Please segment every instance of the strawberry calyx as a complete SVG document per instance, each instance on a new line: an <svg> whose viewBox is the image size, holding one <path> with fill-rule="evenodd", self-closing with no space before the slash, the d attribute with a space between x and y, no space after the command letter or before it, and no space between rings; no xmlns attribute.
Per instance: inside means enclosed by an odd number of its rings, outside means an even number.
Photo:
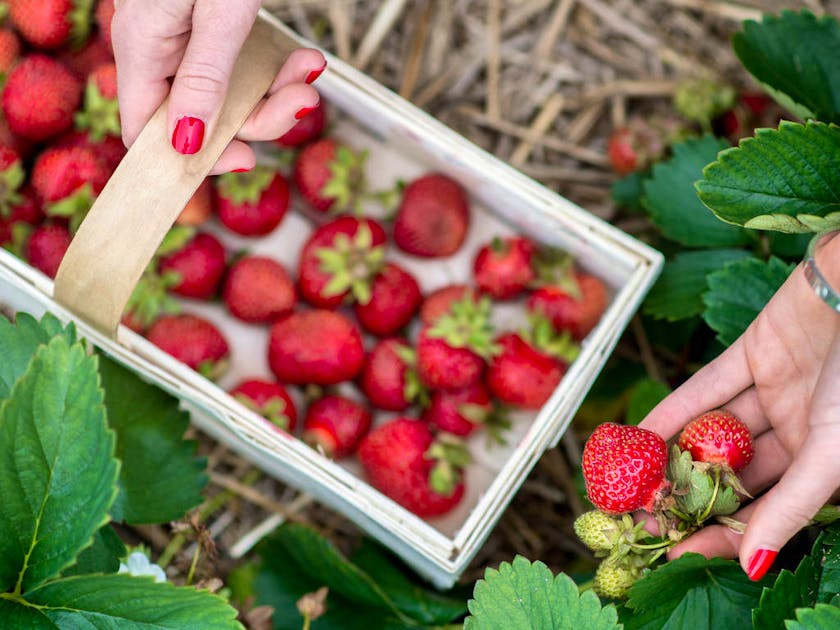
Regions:
<svg viewBox="0 0 840 630"><path fill-rule="evenodd" d="M399 344L394 347L394 352L406 367L404 374L405 386L404 384L403 395L406 401L410 404L417 404L423 407L427 407L430 401L429 392L419 376L416 368L417 364L417 354L415 349L405 345Z"/></svg>
<svg viewBox="0 0 840 630"><path fill-rule="evenodd" d="M337 214L348 212L360 217L363 211L361 205L367 184L364 171L364 166L368 156L368 150L356 152L344 145L339 145L335 151L335 157L326 165L331 175L330 179L325 183L320 192L323 197L333 199L333 203L330 209L330 213Z"/></svg>
<svg viewBox="0 0 840 630"><path fill-rule="evenodd" d="M10 228L10 237L8 241L2 244L3 248L20 258L25 258L26 245L32 232L35 228L30 224L23 221L13 222Z"/></svg>
<svg viewBox="0 0 840 630"><path fill-rule="evenodd" d="M96 197L90 182L86 182L69 195L58 201L51 203L45 204L44 210L46 214L50 216L67 218L69 220L68 227L71 234L76 232L88 213L94 202Z"/></svg>
<svg viewBox="0 0 840 630"><path fill-rule="evenodd" d="M250 204L256 204L262 195L272 182L276 174L275 170L264 165L258 165L249 171L240 173L231 172L218 176L217 187L221 196L237 205Z"/></svg>
<svg viewBox="0 0 840 630"><path fill-rule="evenodd" d="M582 292L575 273L573 256L557 248L549 247L540 247L533 258L532 263L535 273L535 278L530 287L535 288L546 286L558 287L578 301L582 298Z"/></svg>
<svg viewBox="0 0 840 630"><path fill-rule="evenodd" d="M90 36L91 28L91 17L93 8L94 0L73 0L72 7L67 16L68 21L71 26L70 30L69 43L74 50L80 49L86 42Z"/></svg>
<svg viewBox="0 0 840 630"><path fill-rule="evenodd" d="M568 330L558 331L550 320L540 313L534 312L529 314L530 327L519 332L520 337L538 350L568 364L572 363L578 356L580 352L580 345L576 343Z"/></svg>
<svg viewBox="0 0 840 630"><path fill-rule="evenodd" d="M506 445L505 432L511 428L512 422L507 407L494 401L490 406L473 403L463 403L457 407L458 413L474 424L483 426L487 433L488 443L494 442L500 445Z"/></svg>
<svg viewBox="0 0 840 630"><path fill-rule="evenodd" d="M384 245L373 246L373 233L369 226L362 223L352 237L345 234L336 234L331 247L318 248L315 253L320 262L320 270L331 277L322 291L325 297L334 297L348 292L354 301L364 305L369 303L372 297L371 285L377 274L381 271L385 264L386 249Z"/></svg>
<svg viewBox="0 0 840 630"><path fill-rule="evenodd" d="M427 335L432 338L440 339L453 348L466 348L485 359L489 359L501 352L501 348L495 341L495 331L490 319L492 302L488 296L484 296L476 301L471 293L462 299L452 303L448 312L441 315L427 330Z"/></svg>
<svg viewBox="0 0 840 630"><path fill-rule="evenodd" d="M462 479L463 470L472 460L466 445L464 441L452 435L441 433L425 452L424 458L435 462L429 474L429 486L436 493L446 497L452 496Z"/></svg>
<svg viewBox="0 0 840 630"><path fill-rule="evenodd" d="M180 304L169 294L169 290L181 282L180 274L171 270L160 275L151 264L144 272L134 289L126 305L126 312L130 312L134 320L144 328L148 328L161 314L174 314L180 312Z"/></svg>
<svg viewBox="0 0 840 630"><path fill-rule="evenodd" d="M196 371L209 380L214 381L224 374L229 366L229 360L225 358L218 360L207 360L200 363L197 367Z"/></svg>
<svg viewBox="0 0 840 630"><path fill-rule="evenodd" d="M0 173L0 218L7 218L11 215L12 207L21 203L25 200L19 191L26 177L26 174L19 158L16 159Z"/></svg>
<svg viewBox="0 0 840 630"><path fill-rule="evenodd" d="M107 136L119 137L121 133L121 127L117 99L104 96L100 91L96 82L92 77L86 84L84 95L84 107L74 115L75 126L80 130L87 130L91 139L95 142L100 142Z"/></svg>
<svg viewBox="0 0 840 630"><path fill-rule="evenodd" d="M283 430L288 431L291 422L286 409L286 403L282 398L276 397L270 399L260 406L249 396L242 394L235 394L234 398L248 409L257 413L265 418L274 425Z"/></svg>
<svg viewBox="0 0 840 630"><path fill-rule="evenodd" d="M167 232L155 253L155 257L158 258L166 256L182 249L193 239L196 234L196 230L194 226L181 224L176 224Z"/></svg>

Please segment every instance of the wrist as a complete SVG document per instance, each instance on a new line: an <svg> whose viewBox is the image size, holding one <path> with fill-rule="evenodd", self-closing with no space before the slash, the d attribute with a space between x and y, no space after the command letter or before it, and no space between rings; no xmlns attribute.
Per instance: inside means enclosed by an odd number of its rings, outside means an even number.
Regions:
<svg viewBox="0 0 840 630"><path fill-rule="evenodd" d="M808 246L804 261L804 269L806 278L819 297L831 307L840 313L840 229L816 234Z"/></svg>

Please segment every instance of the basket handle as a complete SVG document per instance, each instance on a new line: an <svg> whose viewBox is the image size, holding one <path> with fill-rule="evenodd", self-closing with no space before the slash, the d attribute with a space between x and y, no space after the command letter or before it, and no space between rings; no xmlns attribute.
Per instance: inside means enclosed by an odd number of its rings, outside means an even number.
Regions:
<svg viewBox="0 0 840 630"><path fill-rule="evenodd" d="M206 137L202 150L193 155L182 155L171 148L168 136L166 111L168 99L160 106L128 151L98 197L74 237L55 278L53 296L55 300L86 322L114 339L125 306L142 274L171 226L255 106L266 93L288 55L299 45L290 37L258 17L242 49L234 68L225 101L211 135Z"/></svg>

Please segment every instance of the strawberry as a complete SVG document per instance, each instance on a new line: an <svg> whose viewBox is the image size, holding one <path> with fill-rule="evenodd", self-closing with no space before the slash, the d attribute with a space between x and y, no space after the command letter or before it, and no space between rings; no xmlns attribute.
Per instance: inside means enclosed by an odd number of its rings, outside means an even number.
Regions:
<svg viewBox="0 0 840 630"><path fill-rule="evenodd" d="M21 50L21 45L19 37L12 29L6 28L0 28L0 86L5 83L5 80L13 66L19 59Z"/></svg>
<svg viewBox="0 0 840 630"><path fill-rule="evenodd" d="M686 425L680 435L678 444L681 450L690 452L692 459L697 462L703 462L723 467L728 467L733 473L743 469L752 459L754 453L752 437L748 427L738 418L723 408L703 414Z"/></svg>
<svg viewBox="0 0 840 630"><path fill-rule="evenodd" d="M607 559L600 564L596 571L593 583L593 588L598 595L608 599L617 600L626 598L630 588L642 575L641 571L630 566Z"/></svg>
<svg viewBox="0 0 840 630"><path fill-rule="evenodd" d="M561 285L546 286L535 289L528 298L527 307L531 312L540 314L548 318L558 330L568 330L576 340L581 340L595 327L606 307L608 299L606 288L602 281L591 275L578 272L570 276L570 281Z"/></svg>
<svg viewBox="0 0 840 630"><path fill-rule="evenodd" d="M266 257L254 256L247 256L240 259L231 266L224 281L223 298L228 310L237 318L250 323L270 323L290 313L295 306L296 296L294 284L283 266L274 260Z"/></svg>
<svg viewBox="0 0 840 630"><path fill-rule="evenodd" d="M646 170L649 166L663 158L671 142L679 139L684 133L683 124L673 119L659 118L645 119L634 117L626 125L615 129L608 139L607 156L614 171L621 175L625 175Z"/></svg>
<svg viewBox="0 0 840 630"><path fill-rule="evenodd" d="M108 175L112 174L128 150L119 137L107 135L100 140L94 140L89 131L71 130L59 136L52 145L56 148L79 147L85 148L95 153Z"/></svg>
<svg viewBox="0 0 840 630"><path fill-rule="evenodd" d="M206 222L216 211L217 198L212 177L204 178L176 220L176 224L188 226L199 226Z"/></svg>
<svg viewBox="0 0 840 630"><path fill-rule="evenodd" d="M420 319L423 324L428 325L434 324L438 318L449 311L453 303L462 300L466 297L468 292L473 299L473 301L477 301L478 297L476 293L470 288L465 285L447 285L429 294L424 300L420 309Z"/></svg>
<svg viewBox="0 0 840 630"><path fill-rule="evenodd" d="M73 73L79 81L85 82L91 73L98 67L104 64L108 64L114 61L112 49L99 37L94 37L89 39L85 45L79 49L71 47L62 48L55 57Z"/></svg>
<svg viewBox="0 0 840 630"><path fill-rule="evenodd" d="M502 416L497 414L486 386L479 380L459 390L436 390L432 393L430 403L424 410L420 419L437 429L459 436L468 436L481 426L487 426L496 439L500 439L500 430L509 425Z"/></svg>
<svg viewBox="0 0 840 630"><path fill-rule="evenodd" d="M364 165L367 156L366 152L356 153L348 147L330 138L325 138L307 145L299 153L294 165L294 182L299 192L311 207L320 212L344 213L350 211L356 213L360 211L359 204L366 188L364 173Z"/></svg>
<svg viewBox="0 0 840 630"><path fill-rule="evenodd" d="M486 359L490 358L499 350L493 343L493 330L490 320L490 298L483 298L476 302L469 296L453 304L449 312L437 319L436 323L421 330L417 346L417 368L421 381L431 389L461 389L480 379L483 373Z"/></svg>
<svg viewBox="0 0 840 630"><path fill-rule="evenodd" d="M365 406L351 399L336 395L327 395L315 401L309 406L304 422L303 440L314 448L322 450L327 457L341 459L353 453L369 430L372 422L372 414Z"/></svg>
<svg viewBox="0 0 840 630"><path fill-rule="evenodd" d="M464 445L453 438L436 440L428 426L424 422L400 416L376 428L363 439L358 451L358 456L369 482L381 492L407 509L422 517L428 517L440 515L453 509L462 499L465 487L463 469L470 460Z"/></svg>
<svg viewBox="0 0 840 630"><path fill-rule="evenodd" d="M532 259L536 249L532 240L519 236L506 238L496 237L491 243L480 248L474 261L474 278L479 289L498 300L512 299L524 291L535 278L535 272L532 265Z"/></svg>
<svg viewBox="0 0 840 630"><path fill-rule="evenodd" d="M380 272L375 276L370 287L370 299L366 302L357 301L354 308L357 319L365 330L380 337L392 335L406 326L411 320L421 304L423 298L418 283L410 273L395 263L387 262Z"/></svg>
<svg viewBox="0 0 840 630"><path fill-rule="evenodd" d="M240 383L229 392L235 399L251 410L261 415L277 428L290 433L294 430L297 419L297 415L295 406L287 391L281 384L258 379L250 379Z"/></svg>
<svg viewBox="0 0 840 630"><path fill-rule="evenodd" d="M88 75L85 89L83 109L75 114L74 119L76 128L80 130L89 130L90 137L95 142L99 142L107 136L120 137L121 130L117 99L116 66L113 62L108 62L97 67Z"/></svg>
<svg viewBox="0 0 840 630"><path fill-rule="evenodd" d="M395 338L380 340L373 348L367 357L360 379L360 387L372 405L380 409L395 411L403 411L416 401L422 404L427 400L427 394L416 373L416 353L405 341Z"/></svg>
<svg viewBox="0 0 840 630"><path fill-rule="evenodd" d="M226 173L216 179L218 195L217 208L219 220L231 231L246 236L261 236L272 232L282 221L287 211L289 203L289 188L286 179L279 173L267 167L258 165L249 172L239 173Z"/></svg>
<svg viewBox="0 0 840 630"><path fill-rule="evenodd" d="M181 248L162 257L157 265L161 273L174 272L179 275L179 282L171 288L172 292L185 297L199 299L208 299L216 295L223 275L226 269L226 253L223 245L217 238L207 233L198 233Z"/></svg>
<svg viewBox="0 0 840 630"><path fill-rule="evenodd" d="M465 192L457 182L442 174L433 173L416 179L405 187L393 228L394 242L405 252L418 256L432 258L450 256L458 250L465 240L470 220L468 201Z"/></svg>
<svg viewBox="0 0 840 630"><path fill-rule="evenodd" d="M619 538L625 530L621 519L617 519L598 510L590 510L577 518L574 522L573 527L578 538L591 550L597 552L608 552L615 548L619 542Z"/></svg>
<svg viewBox="0 0 840 630"><path fill-rule="evenodd" d="M615 515L643 509L651 513L671 486L664 476L668 460L667 447L663 439L656 433L634 426L605 423L597 427L584 446L582 465L588 497L597 508L606 513Z"/></svg>
<svg viewBox="0 0 840 630"><path fill-rule="evenodd" d="M32 226L38 225L43 219L43 213L40 205L34 193L27 185L16 196L20 202L7 208L7 214L4 214L0 205L0 246L5 247L20 257L24 257L24 248L32 230Z"/></svg>
<svg viewBox="0 0 840 630"><path fill-rule="evenodd" d="M38 269L51 278L55 277L61 262L70 244L72 237L67 228L60 224L45 224L32 231L26 246L26 260L34 267Z"/></svg>
<svg viewBox="0 0 840 630"><path fill-rule="evenodd" d="M324 132L327 122L327 111L324 101L320 101L317 107L300 120L288 131L282 136L274 141L278 146L286 148L292 148L297 147L312 141L320 137Z"/></svg>
<svg viewBox="0 0 840 630"><path fill-rule="evenodd" d="M81 84L68 69L58 62L42 54L33 54L23 58L9 74L2 96L3 110L10 129L13 133L35 142L40 142L58 134L67 129L73 124L73 115L80 103L82 88Z"/></svg>
<svg viewBox="0 0 840 630"><path fill-rule="evenodd" d="M114 4L114 0L98 0L95 11L95 19L99 28L100 38L107 46L109 50L112 50L111 31L111 24L115 10Z"/></svg>
<svg viewBox="0 0 840 630"><path fill-rule="evenodd" d="M149 341L184 364L211 380L220 377L228 366L229 346L225 338L215 325L199 316L188 314L177 314L175 315L163 315L152 325L147 334Z"/></svg>
<svg viewBox="0 0 840 630"><path fill-rule="evenodd" d="M45 49L55 49L69 42L78 47L86 41L90 32L92 3L87 0L8 0L9 14L12 21L24 38L35 47Z"/></svg>
<svg viewBox="0 0 840 630"><path fill-rule="evenodd" d="M298 269L299 275L298 284L302 298L318 308L337 308L346 298L366 302L370 300L370 284L384 264L386 235L383 228L374 220L343 216L321 226L309 238L302 249Z"/></svg>
<svg viewBox="0 0 840 630"><path fill-rule="evenodd" d="M745 92L740 94L734 106L717 117L713 121L713 129L717 135L725 136L735 145L741 138L752 136L756 128L765 127L776 127L784 112L773 100L763 93Z"/></svg>
<svg viewBox="0 0 840 630"><path fill-rule="evenodd" d="M0 218L8 218L14 205L22 203L24 199L18 191L26 177L20 154L13 148L4 144L0 144Z"/></svg>
<svg viewBox="0 0 840 630"><path fill-rule="evenodd" d="M80 147L57 147L48 149L38 156L32 169L32 184L43 203L45 212L51 216L66 217L70 222L70 229L73 233L78 227L107 181L110 174L107 169L91 149Z"/></svg>
<svg viewBox="0 0 840 630"><path fill-rule="evenodd" d="M632 133L630 129L626 127L619 127L613 131L608 140L607 154L610 163L614 171L621 175L625 175L640 170L638 167L641 163Z"/></svg>
<svg viewBox="0 0 840 630"><path fill-rule="evenodd" d="M171 288L180 282L180 276L176 271L162 274L158 273L155 265L151 264L146 269L132 292L123 315L122 323L138 333L144 334L155 321L163 314L175 314L180 312L180 305L172 296L170 292Z"/></svg>
<svg viewBox="0 0 840 630"><path fill-rule="evenodd" d="M344 315L329 310L313 310L295 313L278 321L271 327L268 354L270 367L279 381L296 384L307 384L330 385L355 378L363 367L364 357L361 335L357 327Z"/></svg>

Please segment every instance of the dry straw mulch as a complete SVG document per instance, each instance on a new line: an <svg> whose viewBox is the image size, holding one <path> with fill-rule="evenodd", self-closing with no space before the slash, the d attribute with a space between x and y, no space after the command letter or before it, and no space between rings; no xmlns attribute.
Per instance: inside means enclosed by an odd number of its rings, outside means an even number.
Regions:
<svg viewBox="0 0 840 630"><path fill-rule="evenodd" d="M267 0L264 5L302 34L361 69L484 148L596 214L633 233L645 230L643 219L618 217L609 197L609 185L614 179L604 156L607 135L630 116L672 112L671 98L676 85L689 78L711 77L739 86L752 85L731 51L728 40L743 19L757 19L764 12L803 8L840 15L840 2L796 1L717 2L710 0L414 0ZM222 575L262 537L287 517L312 524L345 546L358 537L357 529L342 517L260 473L226 449L202 437L202 448L210 457L211 482L202 520L219 549L215 561L199 561L198 577ZM580 442L570 430L558 449L545 453L463 579L467 582L480 576L484 568L520 554L544 561L556 571L585 566L588 556L571 531L572 520L582 509L571 470L580 453ZM186 575L196 546L190 531L174 534L169 526L137 529L136 534L173 560L169 572ZM660 370L637 321L633 323L618 351L641 360L654 376Z"/></svg>

